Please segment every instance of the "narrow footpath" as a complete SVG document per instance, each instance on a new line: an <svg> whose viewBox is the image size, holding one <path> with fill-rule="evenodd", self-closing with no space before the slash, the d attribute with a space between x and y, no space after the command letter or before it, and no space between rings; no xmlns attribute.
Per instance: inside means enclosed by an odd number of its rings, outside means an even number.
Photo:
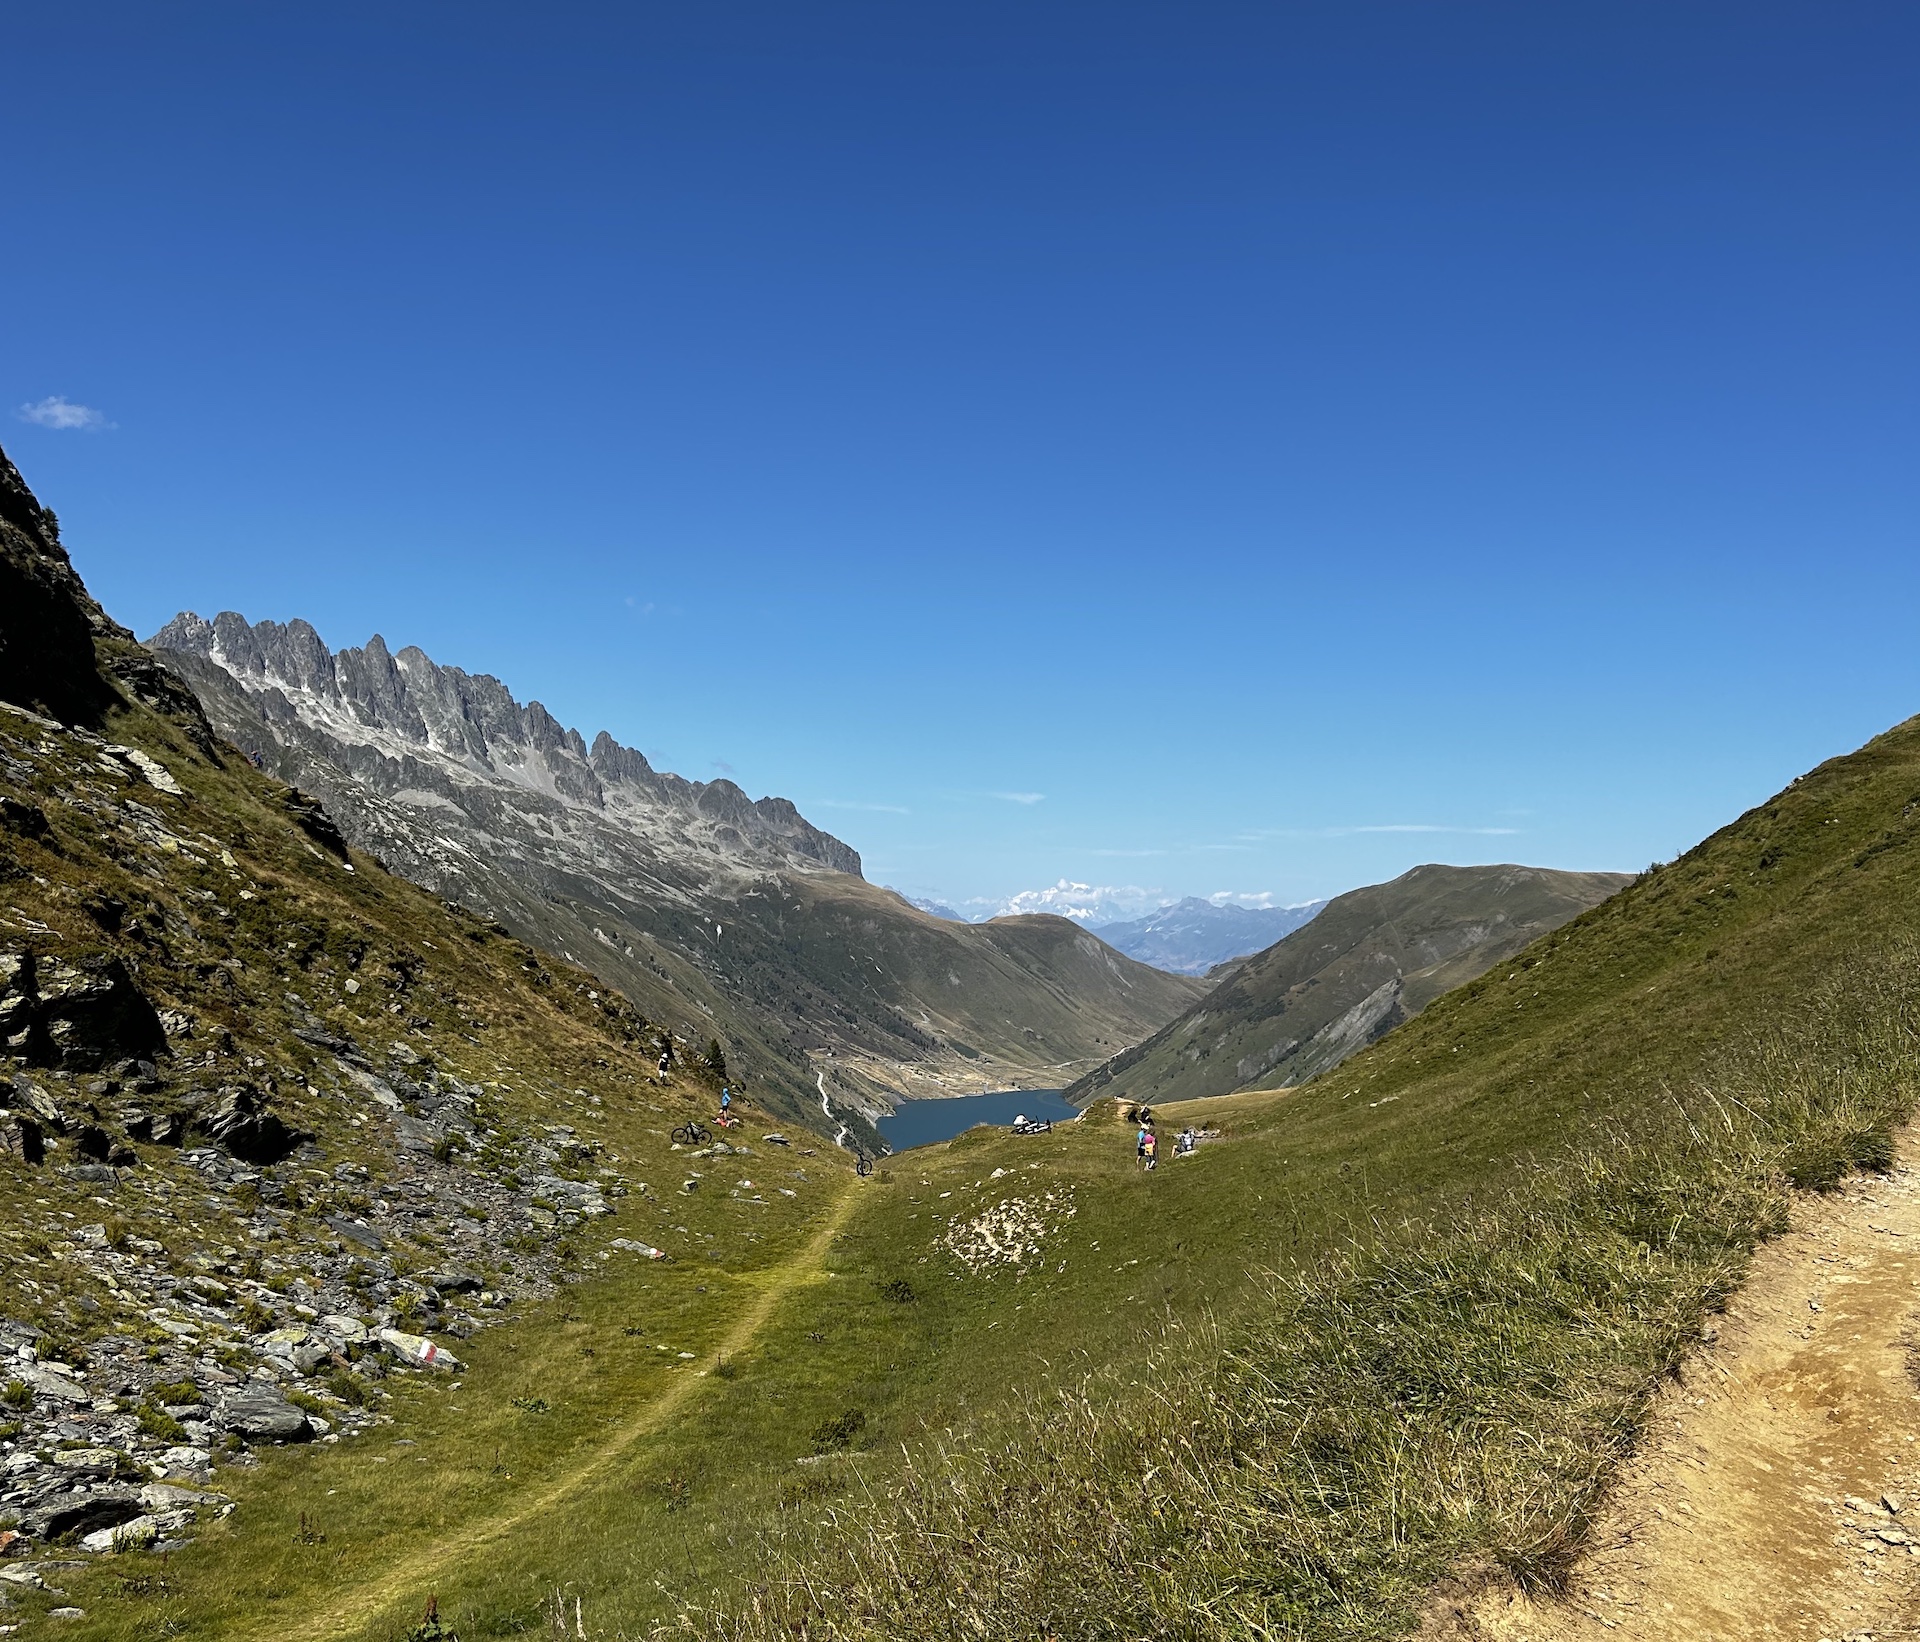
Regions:
<svg viewBox="0 0 1920 1642"><path fill-rule="evenodd" d="M1644 1449L1620 1481L1563 1598L1534 1601L1506 1586L1439 1604L1422 1634L1457 1642L1589 1642L1606 1635L1628 1642L1745 1642L1769 1638L1862 1642L1920 1633L1920 1289L1920 1140L1908 1133L1891 1176L1859 1178L1833 1197L1803 1201L1793 1231L1764 1249L1719 1329L1655 1403Z"/></svg>
<svg viewBox="0 0 1920 1642"><path fill-rule="evenodd" d="M579 1466L541 1489L518 1498L510 1510L471 1520L420 1550L393 1563L369 1580L341 1588L334 1600L319 1605L302 1624L277 1631L280 1642L331 1642L354 1633L396 1602L413 1602L433 1585L438 1574L511 1533L522 1524L551 1512L622 1460L635 1443L656 1430L708 1382L691 1374L679 1376ZM757 1276L762 1288L711 1351L728 1359L744 1354L782 1300L799 1287L822 1279L833 1239L845 1225L860 1196L860 1188L850 1184L804 1245L791 1259Z"/></svg>

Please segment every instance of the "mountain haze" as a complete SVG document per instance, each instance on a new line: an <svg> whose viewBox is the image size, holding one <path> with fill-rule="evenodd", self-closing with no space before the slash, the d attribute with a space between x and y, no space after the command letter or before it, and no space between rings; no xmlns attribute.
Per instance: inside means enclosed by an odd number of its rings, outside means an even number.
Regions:
<svg viewBox="0 0 1920 1642"><path fill-rule="evenodd" d="M1442 993L1464 983L1629 883L1625 874L1561 872L1513 865L1474 867L1425 865L1385 884L1359 889L1333 899L1305 925L1233 971L1185 1014L1071 1086L1068 1097L1081 1102L1106 1094L1153 1103L1222 1094L1248 1086L1304 1082L1385 1034Z"/></svg>
<svg viewBox="0 0 1920 1642"><path fill-rule="evenodd" d="M673 1022L690 1037L719 1036L735 1073L815 1123L861 1125L893 1099L1017 1087L1058 1087L1177 1013L1198 994L1193 984L1125 958L1064 919L1020 918L979 927L942 921L861 878L859 856L777 797L753 801L732 782L695 783L661 771L602 732L590 746L535 702L522 706L497 679L437 664L415 647L391 653L381 640L333 653L306 622L251 624L229 611L211 621L183 612L152 638L153 649L194 689L218 730L271 772L319 796L350 839L408 877L591 969L653 1017Z"/></svg>
<svg viewBox="0 0 1920 1642"><path fill-rule="evenodd" d="M1116 949L1143 962L1174 973L1204 976L1220 965L1261 951L1308 922L1328 903L1322 900L1284 908L1249 908L1188 897L1140 919L1087 926Z"/></svg>

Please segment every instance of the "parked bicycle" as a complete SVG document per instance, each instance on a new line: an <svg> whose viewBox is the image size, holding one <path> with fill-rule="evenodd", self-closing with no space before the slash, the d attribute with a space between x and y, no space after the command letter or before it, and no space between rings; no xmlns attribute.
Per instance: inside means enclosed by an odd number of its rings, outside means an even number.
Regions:
<svg viewBox="0 0 1920 1642"><path fill-rule="evenodd" d="M673 1142L687 1146L703 1146L709 1143L711 1139L710 1131L697 1122L690 1121L670 1132Z"/></svg>

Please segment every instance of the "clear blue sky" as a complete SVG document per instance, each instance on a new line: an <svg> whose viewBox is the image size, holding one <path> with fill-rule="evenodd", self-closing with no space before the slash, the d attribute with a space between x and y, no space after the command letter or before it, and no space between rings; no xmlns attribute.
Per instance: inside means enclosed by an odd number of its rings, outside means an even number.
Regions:
<svg viewBox="0 0 1920 1642"><path fill-rule="evenodd" d="M8 7L0 438L63 521L78 563L112 612L145 635L181 607L311 620L334 645L383 636L500 678L590 734L603 726L680 772L785 794L865 852L873 878L958 901L1078 881L1304 900L1434 859L1626 868L1672 854L1805 768L1920 708L1920 9L1908 4L986 4L113 6L67 1Z"/></svg>

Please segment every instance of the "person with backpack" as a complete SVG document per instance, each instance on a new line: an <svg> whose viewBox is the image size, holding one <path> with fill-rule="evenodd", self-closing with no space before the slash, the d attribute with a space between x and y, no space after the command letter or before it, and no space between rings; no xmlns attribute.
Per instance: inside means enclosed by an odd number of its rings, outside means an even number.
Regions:
<svg viewBox="0 0 1920 1642"><path fill-rule="evenodd" d="M1153 1129L1149 1128L1144 1131L1142 1150L1146 1172L1153 1172L1156 1166L1157 1137Z"/></svg>

